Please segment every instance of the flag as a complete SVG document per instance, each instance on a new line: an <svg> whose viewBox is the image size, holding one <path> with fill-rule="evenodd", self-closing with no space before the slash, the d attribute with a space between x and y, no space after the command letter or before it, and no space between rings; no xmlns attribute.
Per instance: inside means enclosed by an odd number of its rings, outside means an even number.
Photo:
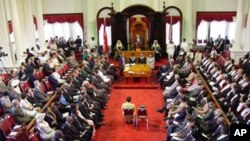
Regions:
<svg viewBox="0 0 250 141"><path fill-rule="evenodd" d="M173 31L171 30L173 30L172 25L172 16L171 14L170 19L169 32L169 41L172 41L172 35Z"/></svg>
<svg viewBox="0 0 250 141"><path fill-rule="evenodd" d="M103 35L103 42L104 40L103 45L103 53L106 54L108 53L108 41L106 29L106 21L104 17L104 22Z"/></svg>

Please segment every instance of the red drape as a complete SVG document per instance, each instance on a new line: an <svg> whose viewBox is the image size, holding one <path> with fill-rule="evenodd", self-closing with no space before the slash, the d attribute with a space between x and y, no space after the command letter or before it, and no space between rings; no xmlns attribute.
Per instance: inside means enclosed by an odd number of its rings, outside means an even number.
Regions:
<svg viewBox="0 0 250 141"><path fill-rule="evenodd" d="M13 32L12 21L8 21L9 34L11 34ZM38 30L37 20L35 16L33 16L33 20L35 27L36 30Z"/></svg>
<svg viewBox="0 0 250 141"><path fill-rule="evenodd" d="M13 32L12 21L8 21L9 34L11 34Z"/></svg>
<svg viewBox="0 0 250 141"><path fill-rule="evenodd" d="M35 29L38 30L37 20L35 16L33 16L33 21L35 25Z"/></svg>
<svg viewBox="0 0 250 141"><path fill-rule="evenodd" d="M141 17L141 21L143 21L146 25L148 29L149 26L149 21L147 17ZM131 17L129 20L131 26L136 20L136 18L135 17Z"/></svg>
<svg viewBox="0 0 250 141"><path fill-rule="evenodd" d="M166 16L166 22L169 24L171 23L171 20L172 20L172 24L176 24L178 21L181 21L181 17L180 16ZM172 18L172 19L171 19Z"/></svg>
<svg viewBox="0 0 250 141"><path fill-rule="evenodd" d="M104 41L103 48L104 54L107 54L108 52L108 42L106 28L106 20L104 20L104 26L103 31L104 29L103 33L103 37Z"/></svg>
<svg viewBox="0 0 250 141"><path fill-rule="evenodd" d="M233 21L233 17L237 16L236 15L236 12L197 12L197 16L196 27L197 28L202 20L209 21L207 22L216 21L221 21L225 20L229 22L232 22Z"/></svg>
<svg viewBox="0 0 250 141"><path fill-rule="evenodd" d="M104 18L98 18L97 25L98 23L98 31L103 23L104 25ZM106 26L110 26L111 25L110 20L110 18L105 18Z"/></svg>
<svg viewBox="0 0 250 141"><path fill-rule="evenodd" d="M47 22L52 24L57 22L60 23L69 22L67 23L72 23L77 21L83 29L84 25L83 27L83 17L82 13L76 13L74 14L49 14L43 15L44 20L47 20Z"/></svg>

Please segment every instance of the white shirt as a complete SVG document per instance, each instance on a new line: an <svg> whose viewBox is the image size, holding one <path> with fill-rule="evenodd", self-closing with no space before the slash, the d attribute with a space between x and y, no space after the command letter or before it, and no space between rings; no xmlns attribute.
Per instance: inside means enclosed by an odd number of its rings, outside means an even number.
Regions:
<svg viewBox="0 0 250 141"><path fill-rule="evenodd" d="M182 42L181 44L181 48L182 48L187 52L189 52L188 43L186 42Z"/></svg>

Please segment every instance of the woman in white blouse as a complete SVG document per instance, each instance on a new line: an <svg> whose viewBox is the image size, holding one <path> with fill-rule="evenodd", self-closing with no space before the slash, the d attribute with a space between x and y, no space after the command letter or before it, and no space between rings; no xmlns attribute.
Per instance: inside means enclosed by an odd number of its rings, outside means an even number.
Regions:
<svg viewBox="0 0 250 141"><path fill-rule="evenodd" d="M147 58L147 63L150 67L152 71L154 69L155 59L151 53L150 53Z"/></svg>
<svg viewBox="0 0 250 141"><path fill-rule="evenodd" d="M27 100L27 95L26 94L22 94L21 97L20 103L20 107L24 112L25 113L30 116L34 117L40 112L36 111L39 109L38 108L34 108L32 104Z"/></svg>
<svg viewBox="0 0 250 141"><path fill-rule="evenodd" d="M39 131L40 137L44 140L54 140L55 136L55 133L56 131L50 127L48 123L45 120L44 122L45 114L43 113L41 113L36 116L36 121L37 127Z"/></svg>

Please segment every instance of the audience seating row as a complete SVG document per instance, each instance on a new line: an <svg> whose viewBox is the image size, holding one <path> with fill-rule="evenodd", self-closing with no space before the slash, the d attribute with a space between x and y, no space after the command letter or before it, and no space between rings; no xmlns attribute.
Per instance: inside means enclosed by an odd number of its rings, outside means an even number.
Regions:
<svg viewBox="0 0 250 141"><path fill-rule="evenodd" d="M17 138L20 140L24 140L24 141L28 139L32 141L38 141L38 137L36 132L34 131L35 119L32 119L28 125L17 125L15 124L13 116L10 114L6 114L5 116L2 108L0 104L0 114L1 118L0 124L0 128L4 136L9 140L16 140ZM52 87L50 83L45 77L43 70L41 70L37 72L35 76L40 81L41 87L42 90L49 95L50 95L50 98L45 105L43 105L39 111L39 112L43 112L47 107L49 107L54 100L56 96L57 95L55 91L53 93L52 91ZM26 89L31 87L31 86L30 82L26 81L19 83L19 86L22 92L24 93ZM65 64L57 70L59 74L63 75L67 73L70 69L68 65L66 64ZM8 78L4 78L5 80Z"/></svg>

